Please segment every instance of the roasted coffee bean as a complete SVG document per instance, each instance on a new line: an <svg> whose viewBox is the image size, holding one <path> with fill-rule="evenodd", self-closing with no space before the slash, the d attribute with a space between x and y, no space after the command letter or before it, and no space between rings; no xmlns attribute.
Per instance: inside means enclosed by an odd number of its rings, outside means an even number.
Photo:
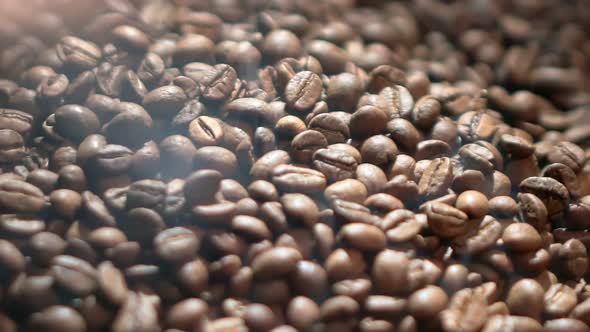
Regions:
<svg viewBox="0 0 590 332"><path fill-rule="evenodd" d="M584 165L586 158L583 150L575 144L568 142L560 142L551 150L547 156L548 161L554 163L560 163L565 165L571 168L574 172L578 172Z"/></svg>
<svg viewBox="0 0 590 332"><path fill-rule="evenodd" d="M547 208L547 211L550 216L561 213L566 207L570 198L569 193L566 187L555 179L546 177L529 177L521 182L519 186L523 192L533 194L541 199Z"/></svg>
<svg viewBox="0 0 590 332"><path fill-rule="evenodd" d="M453 176L453 170L450 158L437 158L432 161L426 169L423 175L422 175L418 184L419 194L428 197L434 197L441 196L450 186Z"/></svg>
<svg viewBox="0 0 590 332"><path fill-rule="evenodd" d="M195 234L191 230L181 227L173 227L165 230L159 233L153 240L154 248L156 255L165 261L179 263L189 260L194 257L199 248L200 243Z"/></svg>
<svg viewBox="0 0 590 332"><path fill-rule="evenodd" d="M542 229L546 224L548 220L548 216L547 209L545 205L538 197L533 194L525 193L518 194L519 206L520 215L523 221L528 223L538 229Z"/></svg>
<svg viewBox="0 0 590 332"><path fill-rule="evenodd" d="M111 327L113 331L121 332L131 330L137 330L154 331L160 329L158 321L158 302L156 302L147 295L142 293L130 292L118 313ZM141 312L141 318L138 316Z"/></svg>
<svg viewBox="0 0 590 332"><path fill-rule="evenodd" d="M285 98L287 106L294 111L299 112L303 112L311 109L320 98L322 93L322 81L318 75L310 71L301 71L293 76L286 85L285 90Z"/></svg>
<svg viewBox="0 0 590 332"><path fill-rule="evenodd" d="M51 269L55 278L57 285L76 296L84 296L93 292L97 286L97 273L93 266L85 261L75 257L66 255L60 255L53 259Z"/></svg>
<svg viewBox="0 0 590 332"><path fill-rule="evenodd" d="M326 186L326 179L325 175L318 171L308 168L298 166L282 164L275 167L272 171L272 182L280 191L287 192L317 193L322 191Z"/></svg>
<svg viewBox="0 0 590 332"><path fill-rule="evenodd" d="M83 317L75 310L67 306L55 305L47 308L42 311L35 313L30 317L26 328L31 331L56 331L81 332L87 330L87 324Z"/></svg>
<svg viewBox="0 0 590 332"><path fill-rule="evenodd" d="M291 143L291 147L293 159L299 162L308 163L312 160L315 152L328 146L328 142L326 138L323 134L318 131L314 130L305 130L294 136Z"/></svg>
<svg viewBox="0 0 590 332"><path fill-rule="evenodd" d="M40 189L33 185L23 181L11 180L0 181L0 206L6 211L28 213L35 213L41 211L47 207L47 201L43 193Z"/></svg>
<svg viewBox="0 0 590 332"><path fill-rule="evenodd" d="M289 273L295 269L297 262L301 260L302 258L301 254L295 249L284 247L276 247L263 252L256 256L252 262L252 266L255 277L262 279L270 279L283 276Z"/></svg>
<svg viewBox="0 0 590 332"><path fill-rule="evenodd" d="M0 34L0 152L0 331L250 331L389 331L586 331L590 325L590 288L587 284L590 207L589 138L586 62L585 7L576 3L486 3L474 10L450 1L391 2L378 0L322 1L106 1L104 6L85 6L85 1L32 2L26 10L8 3Z"/></svg>
<svg viewBox="0 0 590 332"><path fill-rule="evenodd" d="M373 106L363 106L355 111L352 115L349 126L350 130L352 136L361 137L366 137L379 134L383 132L386 126L387 116L385 112L378 108Z"/></svg>
<svg viewBox="0 0 590 332"><path fill-rule="evenodd" d="M97 64L102 55L100 49L94 43L71 36L67 36L62 38L56 47L57 58L65 65L68 70L76 72L94 68Z"/></svg>
<svg viewBox="0 0 590 332"><path fill-rule="evenodd" d="M59 108L55 111L55 128L59 134L66 138L70 139L76 142L80 142L88 135L95 133L99 130L99 121L96 115L89 109L79 105L66 105Z"/></svg>
<svg viewBox="0 0 590 332"><path fill-rule="evenodd" d="M449 205L441 202L431 201L422 206L422 210L426 215L430 229L438 235L447 238L452 238L464 234L467 229L468 216L464 212Z"/></svg>
<svg viewBox="0 0 590 332"><path fill-rule="evenodd" d="M353 177L357 164L356 160L351 156L344 152L327 148L329 149L319 149L312 155L314 167L323 173L330 182L335 182Z"/></svg>
<svg viewBox="0 0 590 332"><path fill-rule="evenodd" d="M453 239L452 245L455 251L462 254L473 254L481 252L494 246L496 242L502 235L502 225L497 220L490 216L486 216L480 221L474 220L470 220L467 227L468 229L466 233Z"/></svg>
<svg viewBox="0 0 590 332"><path fill-rule="evenodd" d="M466 331L477 331L481 329L486 322L488 314L487 311L487 302L484 296L470 288L466 288L456 292L450 300L448 308L441 312L441 322L444 329L449 331L458 329ZM468 317L471 319L464 319L464 317Z"/></svg>
<svg viewBox="0 0 590 332"><path fill-rule="evenodd" d="M542 240L540 235L537 230L530 225L525 223L513 223L504 229L502 239L505 245L512 250L522 252L530 252L539 249L542 245Z"/></svg>
<svg viewBox="0 0 590 332"><path fill-rule="evenodd" d="M345 225L344 225L338 234L338 239L345 245L364 251L377 251L381 250L385 247L386 241L385 234L378 227L362 223L350 223Z"/></svg>
<svg viewBox="0 0 590 332"><path fill-rule="evenodd" d="M374 164L381 167L388 165L395 160L398 153L398 148L392 139L390 139L382 135L378 135L367 138L360 147L360 151L363 162Z"/></svg>

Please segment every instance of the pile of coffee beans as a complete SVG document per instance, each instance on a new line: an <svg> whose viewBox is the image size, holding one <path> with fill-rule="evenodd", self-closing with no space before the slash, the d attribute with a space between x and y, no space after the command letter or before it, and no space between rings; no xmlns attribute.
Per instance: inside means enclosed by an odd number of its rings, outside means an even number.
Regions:
<svg viewBox="0 0 590 332"><path fill-rule="evenodd" d="M5 332L331 332L479 332L590 332L590 276L587 250L590 243L590 11L587 0L427 0L405 1L355 0L1 0L0 9L0 331Z"/></svg>

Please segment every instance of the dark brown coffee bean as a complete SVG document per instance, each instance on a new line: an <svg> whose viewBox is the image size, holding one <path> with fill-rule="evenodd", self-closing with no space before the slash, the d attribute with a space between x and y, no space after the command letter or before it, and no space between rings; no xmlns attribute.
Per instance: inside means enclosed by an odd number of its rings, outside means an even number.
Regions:
<svg viewBox="0 0 590 332"><path fill-rule="evenodd" d="M63 255L54 257L51 268L55 277L57 284L65 290L77 296L84 296L93 292L97 286L96 271L90 264L78 258L72 256Z"/></svg>
<svg viewBox="0 0 590 332"><path fill-rule="evenodd" d="M97 266L97 276L98 288L102 295L111 303L117 305L122 305L127 298L128 292L127 284L121 271L114 266L110 261L105 261Z"/></svg>
<svg viewBox="0 0 590 332"><path fill-rule="evenodd" d="M578 146L570 142L560 142L551 150L547 156L547 160L552 163L560 163L570 167L573 171L577 173L584 165L586 158L583 150Z"/></svg>
<svg viewBox="0 0 590 332"><path fill-rule="evenodd" d="M252 263L253 272L256 277L262 279L270 279L283 276L294 270L298 261L302 259L301 254L295 249L284 247L277 247L261 253L255 257Z"/></svg>
<svg viewBox="0 0 590 332"><path fill-rule="evenodd" d="M385 112L378 108L373 106L363 106L355 111L352 115L349 126L350 128L351 135L357 137L366 137L382 133L386 126L387 116Z"/></svg>
<svg viewBox="0 0 590 332"><path fill-rule="evenodd" d="M118 144L130 147L136 147L151 139L154 124L149 114L138 104L122 102L117 105L119 113L112 118L103 128L105 135L111 143Z"/></svg>
<svg viewBox="0 0 590 332"><path fill-rule="evenodd" d="M231 229L237 234L241 235L245 238L252 241L256 241L267 240L271 239L272 235L270 230L266 224L261 220L255 217L244 215L237 215L232 219L231 224Z"/></svg>
<svg viewBox="0 0 590 332"><path fill-rule="evenodd" d="M563 244L559 249L556 259L558 259L561 269L567 274L575 278L578 276L584 275L588 268L587 252L583 243L577 239L570 239Z"/></svg>
<svg viewBox="0 0 590 332"><path fill-rule="evenodd" d="M47 194L53 191L56 187L59 175L51 171L43 169L35 169L27 175L26 180L29 183L37 187Z"/></svg>
<svg viewBox="0 0 590 332"><path fill-rule="evenodd" d="M232 178L238 171L238 161L235 154L229 150L218 146L208 146L198 149L194 158L194 165L199 169L216 169L225 176L223 177Z"/></svg>
<svg viewBox="0 0 590 332"><path fill-rule="evenodd" d="M544 177L548 177L553 178L565 185L569 192L572 198L578 198L580 195L580 186L576 175L572 169L565 165L557 163L547 165L542 171L541 174Z"/></svg>
<svg viewBox="0 0 590 332"><path fill-rule="evenodd" d="M550 287L546 292L544 296L544 308L543 313L551 317L565 317L573 310L577 303L577 299L575 291L571 288L565 285L561 284L555 284Z"/></svg>
<svg viewBox="0 0 590 332"><path fill-rule="evenodd" d="M453 330L476 331L480 330L486 322L488 318L487 307L487 302L484 296L476 292L472 289L466 288L455 293L450 300L448 308L441 312L441 322L444 329L449 331ZM470 317L470 319L464 319L464 317Z"/></svg>
<svg viewBox="0 0 590 332"><path fill-rule="evenodd" d="M206 169L208 170L201 170L193 173L185 180L184 189L184 194L186 202L190 206L194 206L195 204L213 202L215 193L219 190L221 180L223 177L221 173L217 171Z"/></svg>
<svg viewBox="0 0 590 332"><path fill-rule="evenodd" d="M379 251L385 248L386 241L385 234L378 227L362 223L351 223L343 226L338 234L338 238L344 245L352 247L362 251Z"/></svg>
<svg viewBox="0 0 590 332"><path fill-rule="evenodd" d="M353 177L357 164L356 160L351 156L344 152L332 149L318 149L313 155L313 165L327 177L328 181L333 182L342 180Z"/></svg>
<svg viewBox="0 0 590 332"><path fill-rule="evenodd" d="M388 249L381 252L376 256L372 271L373 279L377 288L387 294L398 294L405 291L407 289L401 284L404 284L406 280L409 267L409 260L404 253Z"/></svg>
<svg viewBox="0 0 590 332"><path fill-rule="evenodd" d="M89 109L79 105L66 105L59 108L55 112L55 128L59 134L66 138L70 139L76 142L81 142L85 137L98 131L100 124L96 115Z"/></svg>
<svg viewBox="0 0 590 332"><path fill-rule="evenodd" d="M460 117L457 121L458 123L459 135L468 142L473 142L479 140L487 140L492 137L498 125L499 121L486 112L471 111L463 114Z"/></svg>
<svg viewBox="0 0 590 332"><path fill-rule="evenodd" d="M320 172L308 168L291 165L277 165L272 172L272 182L278 189L284 192L316 193L322 191L326 185L326 177Z"/></svg>
<svg viewBox="0 0 590 332"><path fill-rule="evenodd" d="M100 49L94 43L77 38L73 36L66 36L61 39L59 44L56 47L57 56L63 63L67 69L73 72L79 72L85 70L94 68L97 64L102 55Z"/></svg>
<svg viewBox="0 0 590 332"><path fill-rule="evenodd" d="M466 233L453 239L453 247L458 253L465 254L473 254L481 252L494 246L496 242L502 235L502 225L494 218L490 216L486 216L480 221L471 220L468 224Z"/></svg>
<svg viewBox="0 0 590 332"><path fill-rule="evenodd" d="M321 305L320 312L320 316L323 321L338 320L348 317L353 317L357 315L360 308L359 304L351 298L347 296L335 296L328 299Z"/></svg>
<svg viewBox="0 0 590 332"><path fill-rule="evenodd" d="M10 242L5 240L0 240L0 268L1 274L3 278L7 277L11 277L16 275L24 270L25 266L25 262L24 257L17 247Z"/></svg>
<svg viewBox="0 0 590 332"><path fill-rule="evenodd" d="M543 298L544 290L535 280L529 279L522 279L513 285L510 290L506 302L509 309L512 314L531 317L531 318L538 319L543 309Z"/></svg>
<svg viewBox="0 0 590 332"><path fill-rule="evenodd" d="M32 126L33 128L34 117L26 112L12 109L2 108L0 110L0 128L13 130L20 134L21 136L26 137L31 134Z"/></svg>
<svg viewBox="0 0 590 332"><path fill-rule="evenodd" d="M313 324L319 320L320 314L320 309L318 305L312 300L303 296L299 296L292 299L289 303L286 310L287 310L286 315L287 322L297 329L304 330L310 328Z"/></svg>
<svg viewBox="0 0 590 332"><path fill-rule="evenodd" d="M142 207L140 207L129 210L126 222L121 226L130 240L142 243L151 243L152 239L161 231L165 228L165 224L163 218L156 212L154 210Z"/></svg>
<svg viewBox="0 0 590 332"><path fill-rule="evenodd" d="M285 98L287 106L291 109L298 112L303 112L312 108L320 99L323 90L321 78L316 74L310 71L301 71L293 76L286 85L285 90Z"/></svg>
<svg viewBox="0 0 590 332"><path fill-rule="evenodd" d="M587 331L589 327L583 322L579 320L571 318L559 318L557 319L549 320L545 321L544 327L546 332L566 332L564 331L578 332Z"/></svg>
<svg viewBox="0 0 590 332"><path fill-rule="evenodd" d="M458 196L455 205L456 207L464 212L471 218L479 218L485 216L488 212L489 207L488 200L485 195L479 192L470 190L462 193Z"/></svg>
<svg viewBox="0 0 590 332"><path fill-rule="evenodd" d="M546 224L548 220L548 215L547 210L544 203L536 196L532 194L526 193L519 193L518 195L520 215L523 221L529 224L538 229L542 229Z"/></svg>
<svg viewBox="0 0 590 332"><path fill-rule="evenodd" d="M366 139L360 147L360 151L363 162L372 164L382 167L388 165L394 161L398 153L398 148L392 139L382 135L376 135Z"/></svg>
<svg viewBox="0 0 590 332"><path fill-rule="evenodd" d="M33 185L23 181L11 180L0 181L0 206L7 211L29 213L35 213L44 210L47 206L47 201L42 191Z"/></svg>
<svg viewBox="0 0 590 332"><path fill-rule="evenodd" d="M228 98L234 89L235 83L236 85L237 75L235 69L228 65L224 64L214 65L212 69L205 72L201 80L196 80L196 82L201 84L202 96L209 101L222 101Z"/></svg>
<svg viewBox="0 0 590 332"><path fill-rule="evenodd" d="M0 149L0 162L5 163L12 163L17 162L23 159L27 154L22 136L17 132L11 129L0 129L0 138L1 142Z"/></svg>
<svg viewBox="0 0 590 332"><path fill-rule="evenodd" d="M162 118L169 118L177 112L181 110L187 100L187 97L184 91L180 87L173 85L168 85L153 90L146 94L143 99L143 105L148 112L154 117Z"/></svg>
<svg viewBox="0 0 590 332"><path fill-rule="evenodd" d="M361 204L367 198L368 194L367 189L363 183L358 180L354 179L346 179L334 183L324 189L324 196L328 201L332 202L336 200L341 200L355 202Z"/></svg>
<svg viewBox="0 0 590 332"><path fill-rule="evenodd" d="M399 208L386 214L380 224L380 228L385 231L388 241L395 243L402 243L413 239L421 230L423 226L420 223L415 217L414 213L408 210Z"/></svg>
<svg viewBox="0 0 590 332"><path fill-rule="evenodd" d="M327 140L329 144L342 143L346 141L350 136L350 130L347 122L340 118L336 115L332 114L319 114L313 118L309 123L309 129L317 130L324 135Z"/></svg>
<svg viewBox="0 0 590 332"><path fill-rule="evenodd" d="M184 289L190 294L197 295L207 288L208 280L209 279L207 267L205 263L202 260L196 259L182 265L176 273L176 277L178 281L180 287Z"/></svg>
<svg viewBox="0 0 590 332"><path fill-rule="evenodd" d="M569 201L569 193L566 187L555 179L544 177L529 177L521 182L519 186L522 192L531 193L540 198L545 203L549 216L557 214L563 211L566 207Z"/></svg>
<svg viewBox="0 0 590 332"><path fill-rule="evenodd" d="M421 209L427 216L428 220L428 224L432 231L443 237L455 237L464 234L466 230L468 216L464 212L449 205L442 203L433 201L425 204Z"/></svg>
<svg viewBox="0 0 590 332"><path fill-rule="evenodd" d="M157 302L155 302L147 295L140 292L130 292L127 297L124 304L119 311L111 327L112 331L121 332L131 330L136 330L155 331L160 329L158 321Z"/></svg>
<svg viewBox="0 0 590 332"><path fill-rule="evenodd" d="M539 249L542 245L542 239L538 232L531 225L524 223L513 223L504 229L502 239L505 245L512 250L522 252L530 252Z"/></svg>
<svg viewBox="0 0 590 332"><path fill-rule="evenodd" d="M174 135L164 138L160 143L160 147L162 170L167 176L176 177L184 177L188 175L193 168L193 161L197 151L191 140L184 136L178 135Z"/></svg>
<svg viewBox="0 0 590 332"><path fill-rule="evenodd" d="M432 161L420 179L418 184L419 194L427 198L431 198L440 196L446 192L450 186L453 176L453 170L450 158L438 158L433 160Z"/></svg>
<svg viewBox="0 0 590 332"><path fill-rule="evenodd" d="M155 252L159 257L165 261L179 263L187 261L194 257L199 248L200 244L195 234L188 229L181 227L173 227L165 230L159 233L153 240Z"/></svg>
<svg viewBox="0 0 590 332"><path fill-rule="evenodd" d="M439 287L430 285L413 293L412 293L408 299L408 312L417 318L423 318L434 317L447 307L448 301L448 295Z"/></svg>
<svg viewBox="0 0 590 332"><path fill-rule="evenodd" d="M58 305L54 305L32 315L29 319L27 329L31 331L42 331L55 332L59 331L76 332L82 332L87 330L87 324L82 316L75 310L69 307Z"/></svg>

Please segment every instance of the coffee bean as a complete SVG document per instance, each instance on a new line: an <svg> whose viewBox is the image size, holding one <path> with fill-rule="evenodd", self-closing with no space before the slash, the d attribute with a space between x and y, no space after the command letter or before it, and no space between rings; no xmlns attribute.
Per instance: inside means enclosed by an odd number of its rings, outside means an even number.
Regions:
<svg viewBox="0 0 590 332"><path fill-rule="evenodd" d="M69 307L58 305L54 305L34 314L29 318L28 325L28 329L32 331L48 331L55 332L59 331L78 332L86 331L87 325L83 317L75 310Z"/></svg>
<svg viewBox="0 0 590 332"><path fill-rule="evenodd" d="M40 212L47 207L47 201L42 191L33 185L23 181L11 180L0 181L0 206L7 211L17 212L32 213Z"/></svg>
<svg viewBox="0 0 590 332"><path fill-rule="evenodd" d="M207 313L208 307L207 303L200 299L194 298L188 298L173 305L167 312L165 320L167 325L169 328L190 329L203 323Z"/></svg>
<svg viewBox="0 0 590 332"><path fill-rule="evenodd" d="M284 192L316 193L322 191L326 185L326 177L321 172L308 168L291 165L282 164L275 167L272 171L272 182L278 189Z"/></svg>
<svg viewBox="0 0 590 332"><path fill-rule="evenodd" d="M519 186L523 192L533 194L541 199L547 208L547 211L550 217L563 211L569 201L569 193L563 184L554 179L545 177L529 177L521 182Z"/></svg>
<svg viewBox="0 0 590 332"><path fill-rule="evenodd" d="M404 281L406 280L409 267L409 259L402 253L388 249L383 251L382 251L376 256L372 271L372 275L377 288L387 294L397 294L405 291L405 287L401 286Z"/></svg>
<svg viewBox="0 0 590 332"><path fill-rule="evenodd" d="M426 197L436 197L442 195L449 187L451 183L453 175L453 170L450 158L437 158L431 162L420 179L418 184L419 194Z"/></svg>
<svg viewBox="0 0 590 332"><path fill-rule="evenodd" d="M588 329L588 326L584 323L582 321L571 318L558 318L560 319L547 320L544 325L545 331L552 332L571 331L573 332L584 331Z"/></svg>
<svg viewBox="0 0 590 332"><path fill-rule="evenodd" d="M81 142L85 137L98 131L99 127L99 121L96 115L89 109L79 105L66 105L57 109L55 113L55 128L58 132L61 135L76 142Z"/></svg>
<svg viewBox="0 0 590 332"><path fill-rule="evenodd" d="M363 106L354 112L350 120L350 131L352 136L361 137L366 137L382 133L385 128L387 119L386 113L377 107L369 106Z"/></svg>
<svg viewBox="0 0 590 332"><path fill-rule="evenodd" d="M66 36L61 39L59 44L57 44L56 49L57 56L61 62L65 65L67 69L74 72L78 72L95 67L102 55L100 49L94 43L71 36Z"/></svg>
<svg viewBox="0 0 590 332"><path fill-rule="evenodd" d="M522 279L512 286L508 295L506 302L512 314L531 317L531 318L538 319L543 309L543 296L544 292L541 286L535 281L531 279Z"/></svg>
<svg viewBox="0 0 590 332"><path fill-rule="evenodd" d="M456 207L464 212L471 218L478 218L482 217L487 214L489 206L488 200L482 193L475 191L469 191L462 192L457 198Z"/></svg>
<svg viewBox="0 0 590 332"><path fill-rule="evenodd" d="M313 165L327 177L328 181L333 182L351 178L356 170L357 164L356 160L351 156L344 152L332 149L323 149L323 148L316 151L313 155Z"/></svg>
<svg viewBox="0 0 590 332"><path fill-rule="evenodd" d="M283 276L294 270L298 261L302 259L301 254L295 249L283 247L277 247L261 253L255 257L252 263L252 266L255 277L262 279L269 279Z"/></svg>
<svg viewBox="0 0 590 332"><path fill-rule="evenodd" d="M518 194L519 206L520 215L524 222L526 222L538 229L542 229L547 222L548 218L547 210L544 203L536 196L532 194L523 193Z"/></svg>
<svg viewBox="0 0 590 332"><path fill-rule="evenodd" d="M194 257L198 249L200 244L197 238L193 232L183 227L176 227L174 228L170 228L161 232L154 238L153 242L156 254L162 259L169 262L179 263L182 262L187 261Z"/></svg>
<svg viewBox="0 0 590 332"><path fill-rule="evenodd" d="M114 266L110 261L106 261L97 266L97 281L99 290L110 303L117 305L122 305L127 298L128 292L127 284L121 271Z"/></svg>
<svg viewBox="0 0 590 332"><path fill-rule="evenodd" d="M77 296L84 296L93 292L97 286L96 271L90 264L76 257L65 255L60 255L53 259L51 269L55 277L57 284L65 290Z"/></svg>
<svg viewBox="0 0 590 332"><path fill-rule="evenodd" d="M551 150L547 156L548 161L552 163L560 163L565 165L571 168L574 172L578 172L583 166L585 162L585 156L583 150L575 144L568 142L560 142Z"/></svg>
<svg viewBox="0 0 590 332"><path fill-rule="evenodd" d="M450 300L448 308L441 312L441 321L443 328L447 330L460 329L467 331L476 331L482 328L488 318L487 307L487 301L482 295L474 291L473 289L466 288L456 292ZM464 319L464 317L469 317L472 319Z"/></svg>
<svg viewBox="0 0 590 332"><path fill-rule="evenodd" d="M173 114L181 109L186 101L187 97L184 91L180 87L173 85L165 86L153 90L147 93L144 97L142 103L148 113L154 117L165 117L170 118Z"/></svg>
<svg viewBox="0 0 590 332"><path fill-rule="evenodd" d="M385 246L386 242L385 235L378 227L361 223L351 223L343 226L338 235L338 239L345 245L355 248L362 251L381 251Z"/></svg>
<svg viewBox="0 0 590 332"><path fill-rule="evenodd" d="M502 239L505 245L512 250L523 252L533 251L539 249L542 245L542 240L540 234L531 225L524 223L513 223L504 229Z"/></svg>
<svg viewBox="0 0 590 332"><path fill-rule="evenodd" d="M144 330L148 331L160 329L158 322L157 304L146 294L134 292L130 292L112 324L112 330L119 332L130 330ZM141 313L141 319L137 316Z"/></svg>
<svg viewBox="0 0 590 332"><path fill-rule="evenodd" d="M485 250L491 248L502 235L502 225L497 220L490 216L486 216L480 221L471 220L467 227L468 229L466 233L453 239L453 249L459 253L466 254L474 254Z"/></svg>
<svg viewBox="0 0 590 332"><path fill-rule="evenodd" d="M462 211L444 203L437 202L433 201L434 202L429 202L422 206L422 211L427 214L428 224L432 231L444 237L455 237L465 233L468 216Z"/></svg>
<svg viewBox="0 0 590 332"><path fill-rule="evenodd" d="M447 307L448 297L442 289L436 286L428 286L411 294L408 300L408 311L413 316L419 318L435 317L443 310Z"/></svg>
<svg viewBox="0 0 590 332"><path fill-rule="evenodd" d="M298 112L303 112L311 109L320 98L323 89L322 86L322 81L318 75L310 71L301 71L293 76L286 85L285 90L285 97L287 106L291 109Z"/></svg>

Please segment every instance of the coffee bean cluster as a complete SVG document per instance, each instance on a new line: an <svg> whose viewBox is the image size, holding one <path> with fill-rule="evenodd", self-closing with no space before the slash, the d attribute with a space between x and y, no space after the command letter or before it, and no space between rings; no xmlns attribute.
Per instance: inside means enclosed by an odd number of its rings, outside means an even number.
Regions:
<svg viewBox="0 0 590 332"><path fill-rule="evenodd" d="M590 332L590 292L587 249L590 242L590 7L585 0L560 1L500 0L456 1L302 0L2 0L0 10L0 332L332 332L503 332Z"/></svg>

